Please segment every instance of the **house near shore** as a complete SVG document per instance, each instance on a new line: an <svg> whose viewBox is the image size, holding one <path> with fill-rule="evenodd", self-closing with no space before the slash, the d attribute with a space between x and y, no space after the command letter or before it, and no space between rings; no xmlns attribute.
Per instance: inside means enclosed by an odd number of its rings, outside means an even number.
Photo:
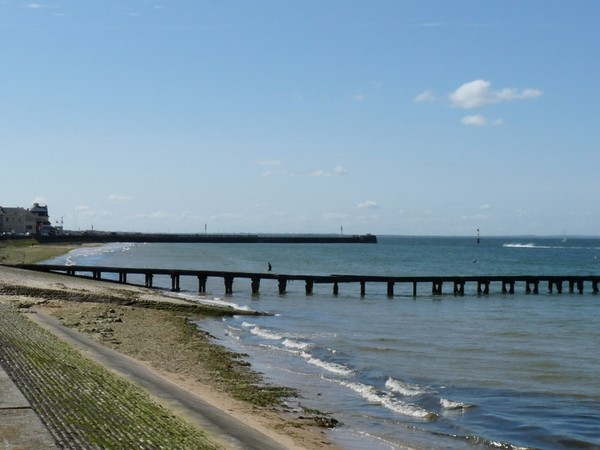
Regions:
<svg viewBox="0 0 600 450"><path fill-rule="evenodd" d="M44 226L50 225L47 206L41 205L35 202L31 209L27 209L20 207L4 207L0 206L0 235L32 235L40 233Z"/></svg>

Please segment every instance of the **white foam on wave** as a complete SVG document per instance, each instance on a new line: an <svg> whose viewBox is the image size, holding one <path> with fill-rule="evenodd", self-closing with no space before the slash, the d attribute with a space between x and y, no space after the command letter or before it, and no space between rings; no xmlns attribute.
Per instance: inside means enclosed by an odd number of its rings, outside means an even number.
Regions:
<svg viewBox="0 0 600 450"><path fill-rule="evenodd" d="M423 419L432 419L436 415L416 405L406 403L396 399L379 391L373 386L355 382L345 381L340 381L340 384L352 390L371 403L380 405L396 413L406 416Z"/></svg>
<svg viewBox="0 0 600 450"><path fill-rule="evenodd" d="M351 369L343 365L335 363L324 361L306 352L302 351L300 354L308 363L316 366L326 370L332 373L343 376L349 376L354 373Z"/></svg>
<svg viewBox="0 0 600 450"><path fill-rule="evenodd" d="M386 388L393 392L398 393L404 396L409 397L417 396L428 392L422 388L422 387L397 380L391 377L389 377L385 385Z"/></svg>
<svg viewBox="0 0 600 450"><path fill-rule="evenodd" d="M445 409L451 410L466 409L474 407L474 405L462 402L458 402L452 401L441 397L440 401L440 405Z"/></svg>
<svg viewBox="0 0 600 450"><path fill-rule="evenodd" d="M256 326L250 330L251 333L265 339L274 340L280 340L284 337L280 335L265 329L258 326Z"/></svg>
<svg viewBox="0 0 600 450"><path fill-rule="evenodd" d="M86 246L72 250L62 257L57 258L60 262L60 258L65 258L64 265L69 266L82 264L86 264L84 259L107 253L114 253L118 251L126 252L137 244L131 243L111 243L98 246Z"/></svg>
<svg viewBox="0 0 600 450"><path fill-rule="evenodd" d="M533 243L521 244L523 243L506 243L502 245L504 246L502 247L511 248L538 248L538 246Z"/></svg>
<svg viewBox="0 0 600 450"><path fill-rule="evenodd" d="M295 339L286 338L282 343L285 347L293 349L297 349L304 350L312 346L310 343L302 342L294 340Z"/></svg>
<svg viewBox="0 0 600 450"><path fill-rule="evenodd" d="M509 248L521 248L542 249L562 248L566 248L565 247L561 246L555 246L539 245L532 243L505 243L502 247Z"/></svg>
<svg viewBox="0 0 600 450"><path fill-rule="evenodd" d="M253 311L248 306L244 305L243 306L232 302L225 301L218 297L210 298L199 297L188 294L182 293L178 293L177 296L193 302L199 304L222 307L231 308L235 310L242 311Z"/></svg>

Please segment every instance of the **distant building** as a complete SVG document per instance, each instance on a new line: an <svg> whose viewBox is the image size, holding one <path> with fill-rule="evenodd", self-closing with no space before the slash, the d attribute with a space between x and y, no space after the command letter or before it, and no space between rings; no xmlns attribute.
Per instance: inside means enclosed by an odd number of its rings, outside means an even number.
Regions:
<svg viewBox="0 0 600 450"><path fill-rule="evenodd" d="M31 209L27 209L20 207L4 207L0 206L0 234L4 235L9 234L19 235L36 234L40 232L44 226L50 224L49 219L47 206L43 206L35 202Z"/></svg>

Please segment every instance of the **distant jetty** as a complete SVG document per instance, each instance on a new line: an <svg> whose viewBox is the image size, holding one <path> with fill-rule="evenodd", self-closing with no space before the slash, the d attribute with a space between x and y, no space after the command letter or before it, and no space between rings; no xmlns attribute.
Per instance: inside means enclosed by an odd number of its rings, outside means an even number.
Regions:
<svg viewBox="0 0 600 450"><path fill-rule="evenodd" d="M112 242L159 243L283 243L306 244L315 243L348 244L367 243L372 244L377 243L377 237L371 234L361 235L321 234L211 234L207 233L199 234L129 233L115 232L97 232L71 233L67 234L44 236L35 236L40 243L108 243Z"/></svg>

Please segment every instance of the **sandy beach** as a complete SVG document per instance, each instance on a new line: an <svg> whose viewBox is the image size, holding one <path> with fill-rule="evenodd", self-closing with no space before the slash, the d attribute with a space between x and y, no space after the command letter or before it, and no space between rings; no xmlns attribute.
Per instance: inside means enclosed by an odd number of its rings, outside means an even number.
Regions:
<svg viewBox="0 0 600 450"><path fill-rule="evenodd" d="M326 428L335 422L320 412L302 410L301 399L294 398L294 393L284 387L267 385L258 373L253 372L242 356L227 351L191 322L202 321L202 311L187 309L190 303L160 291L50 274L35 273L7 267L0 267L0 302L18 307L21 314L65 340L64 333L59 330L64 326L116 352L205 402L223 413L234 429L237 423L242 423L287 449L333 449L337 447L327 440ZM153 396L153 400L195 426L202 428L203 424L187 411L174 407L172 402ZM85 356L103 364L111 371L116 371L91 352L85 351ZM215 438L223 447L228 447L226 435ZM164 305L158 308L146 305Z"/></svg>

